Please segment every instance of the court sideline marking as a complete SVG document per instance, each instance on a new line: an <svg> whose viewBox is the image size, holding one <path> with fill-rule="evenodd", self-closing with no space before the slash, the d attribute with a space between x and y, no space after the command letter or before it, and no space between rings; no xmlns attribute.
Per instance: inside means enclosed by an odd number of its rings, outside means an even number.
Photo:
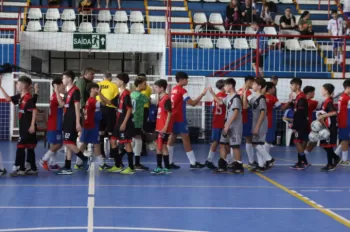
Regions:
<svg viewBox="0 0 350 232"><path fill-rule="evenodd" d="M256 175L268 182L274 185L280 189L286 192L305 203L310 206L316 209L324 214L328 216L347 227L350 228L350 222L349 220L330 210L325 208L321 205L312 200L293 190L291 190L279 183L264 175L260 173L256 173Z"/></svg>
<svg viewBox="0 0 350 232"><path fill-rule="evenodd" d="M89 232L93 232L94 228L94 215L95 197L95 166L93 162L92 162L90 166L89 175L89 179L88 196L88 200L87 204L88 210L88 224L87 231Z"/></svg>

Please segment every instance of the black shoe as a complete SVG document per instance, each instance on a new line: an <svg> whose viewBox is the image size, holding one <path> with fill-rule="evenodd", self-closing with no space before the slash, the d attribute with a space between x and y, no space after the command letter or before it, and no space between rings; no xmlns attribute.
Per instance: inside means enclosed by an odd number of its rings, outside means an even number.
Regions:
<svg viewBox="0 0 350 232"><path fill-rule="evenodd" d="M342 158L341 158L338 156L337 155L334 159L334 163L333 167L334 169L342 162Z"/></svg>
<svg viewBox="0 0 350 232"><path fill-rule="evenodd" d="M135 165L135 170L138 171L148 171L149 169L149 167L144 166L141 164L139 165Z"/></svg>
<svg viewBox="0 0 350 232"><path fill-rule="evenodd" d="M267 168L258 166L255 168L251 169L251 172L263 172L267 170L265 169Z"/></svg>
<svg viewBox="0 0 350 232"><path fill-rule="evenodd" d="M171 163L170 165L170 169L180 169L180 166L176 165L175 163Z"/></svg>
<svg viewBox="0 0 350 232"><path fill-rule="evenodd" d="M102 171L104 171L112 168L113 167L106 164L101 165L103 166L99 166L99 170Z"/></svg>
<svg viewBox="0 0 350 232"><path fill-rule="evenodd" d="M213 163L213 162L206 161L205 163L206 167L213 170L213 169L217 169L217 168Z"/></svg>
<svg viewBox="0 0 350 232"><path fill-rule="evenodd" d="M192 165L191 163L190 168L193 169L200 169L205 167L207 165L203 164L202 164L198 162L196 162L195 165Z"/></svg>
<svg viewBox="0 0 350 232"><path fill-rule="evenodd" d="M325 167L321 168L321 171L334 171L335 170L333 165L331 165L327 164Z"/></svg>
<svg viewBox="0 0 350 232"><path fill-rule="evenodd" d="M274 166L275 162L275 160L273 157L271 160L267 161L265 165L266 169L270 169Z"/></svg>
<svg viewBox="0 0 350 232"><path fill-rule="evenodd" d="M232 170L231 169L230 173L235 174L243 174L244 172L243 163L234 162Z"/></svg>
<svg viewBox="0 0 350 232"><path fill-rule="evenodd" d="M218 174L227 173L227 169L222 168L218 168L214 170L213 171L214 174Z"/></svg>
<svg viewBox="0 0 350 232"><path fill-rule="evenodd" d="M255 160L253 163L248 163L248 168L251 169L255 168L259 165L258 164Z"/></svg>
<svg viewBox="0 0 350 232"><path fill-rule="evenodd" d="M34 170L30 169L31 170L26 170L25 173L25 175L30 176L37 176L38 174L38 170Z"/></svg>
<svg viewBox="0 0 350 232"><path fill-rule="evenodd" d="M307 168L307 166L302 163L298 163L300 162L296 163L295 165L290 166L291 169L298 170L303 170Z"/></svg>
<svg viewBox="0 0 350 232"><path fill-rule="evenodd" d="M7 171L5 168L1 170L0 171L0 177L6 175Z"/></svg>

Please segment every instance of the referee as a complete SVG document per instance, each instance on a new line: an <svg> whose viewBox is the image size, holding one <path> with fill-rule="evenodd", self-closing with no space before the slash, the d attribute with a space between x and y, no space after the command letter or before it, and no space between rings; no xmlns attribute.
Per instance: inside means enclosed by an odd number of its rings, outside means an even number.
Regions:
<svg viewBox="0 0 350 232"><path fill-rule="evenodd" d="M99 130L100 132L100 142L102 155L105 157L104 144L104 138L111 135L113 131L113 129L116 123L116 107L112 105L106 104L108 105L103 105L101 104L102 121L101 119L100 124ZM118 86L114 83L112 81L112 75L110 72L106 72L105 74L104 72L104 80L98 83L101 89L101 93L106 99L111 100L115 98L118 94L119 93ZM100 101L99 95L95 98L99 101Z"/></svg>

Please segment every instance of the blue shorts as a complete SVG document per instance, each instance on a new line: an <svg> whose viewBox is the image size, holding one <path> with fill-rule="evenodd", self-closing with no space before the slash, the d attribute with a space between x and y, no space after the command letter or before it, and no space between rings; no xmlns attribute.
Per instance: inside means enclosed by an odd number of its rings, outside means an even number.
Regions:
<svg viewBox="0 0 350 232"><path fill-rule="evenodd" d="M271 143L273 143L275 141L276 129L274 128L268 128L268 131L266 135L266 142Z"/></svg>
<svg viewBox="0 0 350 232"><path fill-rule="evenodd" d="M349 140L350 142L350 128L339 128L339 132L338 137L339 135L339 140L343 141L344 140Z"/></svg>
<svg viewBox="0 0 350 232"><path fill-rule="evenodd" d="M48 144L62 144L63 142L62 131L47 131L47 140Z"/></svg>
<svg viewBox="0 0 350 232"><path fill-rule="evenodd" d="M82 143L89 144L98 144L100 143L99 138L99 127L97 126L94 127L96 128L88 129L83 128L82 131L80 139L81 144Z"/></svg>
<svg viewBox="0 0 350 232"><path fill-rule="evenodd" d="M243 132L242 137L251 137L252 135L252 121L248 121L247 123L243 123Z"/></svg>
<svg viewBox="0 0 350 232"><path fill-rule="evenodd" d="M212 142L216 142L219 143L220 141L221 136L222 134L222 130L224 129L220 128L213 128L212 130L212 134L211 138Z"/></svg>
<svg viewBox="0 0 350 232"><path fill-rule="evenodd" d="M174 122L173 127L173 134L187 134L189 133L187 121L183 122Z"/></svg>
<svg viewBox="0 0 350 232"><path fill-rule="evenodd" d="M333 42L333 49L336 49L343 46L342 40L340 39L335 39Z"/></svg>

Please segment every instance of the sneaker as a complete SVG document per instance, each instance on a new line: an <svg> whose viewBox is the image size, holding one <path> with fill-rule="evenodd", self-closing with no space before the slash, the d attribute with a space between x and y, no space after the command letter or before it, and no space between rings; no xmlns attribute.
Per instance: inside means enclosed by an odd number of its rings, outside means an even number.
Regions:
<svg viewBox="0 0 350 232"><path fill-rule="evenodd" d="M41 159L39 159L38 163L44 170L49 171L50 171L49 167L48 162Z"/></svg>
<svg viewBox="0 0 350 232"><path fill-rule="evenodd" d="M167 168L163 168L162 171L164 174L171 174L172 172Z"/></svg>
<svg viewBox="0 0 350 232"><path fill-rule="evenodd" d="M27 171L31 170L31 164L29 162L25 162L25 171Z"/></svg>
<svg viewBox="0 0 350 232"><path fill-rule="evenodd" d="M87 173L89 171L91 162L90 163L90 158L89 158L85 160L84 159L82 166L83 164L83 168Z"/></svg>
<svg viewBox="0 0 350 232"><path fill-rule="evenodd" d="M275 160L273 157L272 159L266 162L266 164L265 164L267 169L271 169L274 165L275 164Z"/></svg>
<svg viewBox="0 0 350 232"><path fill-rule="evenodd" d="M338 156L337 155L334 159L334 163L333 168L335 169L342 161L342 159Z"/></svg>
<svg viewBox="0 0 350 232"><path fill-rule="evenodd" d="M38 174L38 170L34 170L30 169L31 170L27 170L25 173L26 175L31 176L37 176Z"/></svg>
<svg viewBox="0 0 350 232"><path fill-rule="evenodd" d="M171 164L170 165L170 169L180 169L180 166L179 166L174 163L173 163Z"/></svg>
<svg viewBox="0 0 350 232"><path fill-rule="evenodd" d="M1 170L0 171L0 177L6 175L7 171L5 168Z"/></svg>
<svg viewBox="0 0 350 232"><path fill-rule="evenodd" d="M259 173L266 171L266 169L267 168L258 166L250 170L252 172L261 172Z"/></svg>
<svg viewBox="0 0 350 232"><path fill-rule="evenodd" d="M213 169L217 169L217 168L213 163L213 162L206 161L205 164L206 167L213 170Z"/></svg>
<svg viewBox="0 0 350 232"><path fill-rule="evenodd" d="M297 163L294 165L290 166L291 169L298 170L303 170L305 169L310 165L306 164L306 165L302 163Z"/></svg>
<svg viewBox="0 0 350 232"><path fill-rule="evenodd" d="M108 170L107 171L113 167L106 164L101 165L103 166L99 166L99 170L102 171Z"/></svg>
<svg viewBox="0 0 350 232"><path fill-rule="evenodd" d="M234 165L234 163L232 161L231 163L227 163L227 167L228 169L232 169Z"/></svg>
<svg viewBox="0 0 350 232"><path fill-rule="evenodd" d="M71 168L67 169L68 168L63 168L56 172L57 175L72 175L73 173L72 169Z"/></svg>
<svg viewBox="0 0 350 232"><path fill-rule="evenodd" d="M9 175L12 177L26 176L26 175L25 171L20 170L16 170L14 171Z"/></svg>
<svg viewBox="0 0 350 232"><path fill-rule="evenodd" d="M227 169L222 168L218 168L213 171L214 174L218 174L227 173Z"/></svg>
<svg viewBox="0 0 350 232"><path fill-rule="evenodd" d="M156 168L151 171L151 174L163 174L163 169L159 167Z"/></svg>
<svg viewBox="0 0 350 232"><path fill-rule="evenodd" d="M111 168L107 170L107 172L114 173L120 173L122 171L122 167L118 167L115 166L111 167Z"/></svg>
<svg viewBox="0 0 350 232"><path fill-rule="evenodd" d="M243 174L244 172L243 163L234 162L234 164L232 170L231 169L230 173L235 174Z"/></svg>
<svg viewBox="0 0 350 232"><path fill-rule="evenodd" d="M135 170L138 171L148 171L149 169L150 168L145 166L141 164L139 165L135 165Z"/></svg>
<svg viewBox="0 0 350 232"><path fill-rule="evenodd" d="M76 164L74 166L75 171L76 170L80 170L84 168L83 164L80 165Z"/></svg>
<svg viewBox="0 0 350 232"><path fill-rule="evenodd" d="M192 165L191 163L190 168L193 169L200 169L205 167L205 165L198 162L196 162L195 165Z"/></svg>
<svg viewBox="0 0 350 232"><path fill-rule="evenodd" d="M249 169L252 169L257 167L258 165L259 164L255 161L252 163L248 163L248 165L247 165Z"/></svg>
<svg viewBox="0 0 350 232"><path fill-rule="evenodd" d="M334 166L330 165L327 164L325 167L321 168L321 171L334 171L335 170Z"/></svg>
<svg viewBox="0 0 350 232"><path fill-rule="evenodd" d="M52 171L58 171L62 168L58 165L56 164L54 165L49 165L49 170Z"/></svg>
<svg viewBox="0 0 350 232"><path fill-rule="evenodd" d="M125 175L130 175L135 174L135 170L130 168L131 167L127 167L127 168L120 172L120 174Z"/></svg>
<svg viewBox="0 0 350 232"><path fill-rule="evenodd" d="M340 165L345 166L350 166L350 161L342 161L340 164Z"/></svg>

